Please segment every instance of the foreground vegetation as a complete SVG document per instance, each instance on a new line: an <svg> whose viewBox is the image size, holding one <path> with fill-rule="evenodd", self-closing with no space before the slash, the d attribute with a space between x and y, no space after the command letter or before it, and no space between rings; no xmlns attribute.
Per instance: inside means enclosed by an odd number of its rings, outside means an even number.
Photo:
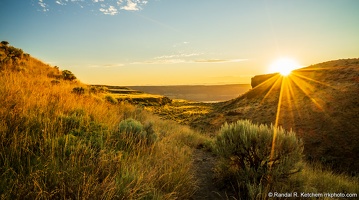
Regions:
<svg viewBox="0 0 359 200"><path fill-rule="evenodd" d="M31 58L27 60L21 60L21 66L7 65L5 70L1 70L0 83L0 154L0 191L1 199L135 199L187 199L194 193L196 181L191 173L191 146L195 146L198 141L194 139L194 132L189 129L170 122L163 121L134 106L124 103L113 104L101 98L89 93L80 94L72 92L74 88L87 87L73 80L56 79L49 75L55 74L56 70ZM123 127L127 125L137 127L139 132ZM144 137L136 137L132 134L142 134ZM33 72L41 69L41 75ZM20 66L23 70L17 70ZM58 80L55 84L53 80Z"/></svg>
<svg viewBox="0 0 359 200"><path fill-rule="evenodd" d="M302 155L300 140L292 133L288 135L283 129L278 132L283 140L278 140L276 151L281 158L272 167L272 173L266 169L271 161L268 156L268 142L272 141L272 129L247 122L240 121L233 125L225 125L216 138L192 130L187 126L182 126L175 122L162 120L147 111L157 110L153 107L139 107L118 101L77 81L75 76L68 70L61 71L56 67L49 66L14 48L9 52L8 44L1 44L0 55L0 199L187 199L196 198L197 177L194 173L193 150L202 147L217 154L216 183L228 191L235 189L235 199L250 199L267 198L266 192L274 189L279 192L332 192L359 193L359 183L357 178L333 173L318 166L306 163L300 159ZM175 104L161 107L170 113L178 113L177 117L186 117L197 114L195 108ZM239 153L245 148L249 149L258 156L257 165L242 164L241 159L252 159L251 154ZM184 115L179 115L182 108L189 112ZM179 109L172 112L171 107Z"/></svg>
<svg viewBox="0 0 359 200"><path fill-rule="evenodd" d="M215 149L220 158L220 165L218 170L221 175L221 178L236 184L236 190L239 191L243 199L255 199L259 196L264 199L269 192L283 188L283 185L288 184L289 177L301 170L302 156L303 146L301 141L295 137L295 133L291 132L287 133L285 130L275 127L268 127L264 125L257 126L249 121L239 121L231 125L226 124L221 128L221 132L217 137L215 145ZM284 190L289 191L294 188L284 188Z"/></svg>
<svg viewBox="0 0 359 200"><path fill-rule="evenodd" d="M356 195L359 191L359 182L357 178L350 177L343 175L336 175L331 172L324 169L318 164L314 165L305 164L303 160L303 144L301 140L297 138L294 132L288 132L278 127L254 124L247 120L241 120L231 124L224 124L221 129L214 142L213 149L219 157L219 161L216 169L217 177L224 187L230 187L235 190L237 199L267 199L270 192L274 193L285 194L302 193L339 193Z"/></svg>
<svg viewBox="0 0 359 200"><path fill-rule="evenodd" d="M2 73L0 83L1 97L0 154L0 188L1 198L9 199L60 198L94 198L117 199L162 198L166 199L175 198L188 198L194 191L195 181L191 173L190 148L181 142L181 138L189 137L193 134L190 130L172 123L158 122L158 119L130 105L113 105L106 102L100 102L89 96L72 94L67 91L72 84L66 84L53 86L46 78L41 80L31 78L19 73ZM129 118L133 118L140 127L143 123L149 132L158 136L151 143L147 143L147 138L135 138L119 128L120 122Z"/></svg>

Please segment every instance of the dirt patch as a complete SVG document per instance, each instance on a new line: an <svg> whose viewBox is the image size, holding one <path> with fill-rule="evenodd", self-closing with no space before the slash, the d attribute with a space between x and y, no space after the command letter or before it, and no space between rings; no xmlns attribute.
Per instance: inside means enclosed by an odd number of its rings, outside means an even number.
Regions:
<svg viewBox="0 0 359 200"><path fill-rule="evenodd" d="M231 194L225 191L220 189L216 183L214 171L216 161L216 157L213 153L200 149L195 149L193 153L193 157L194 173L197 179L198 183L198 188L197 192L193 195L192 199L199 200L206 200L210 199L213 200L234 199Z"/></svg>

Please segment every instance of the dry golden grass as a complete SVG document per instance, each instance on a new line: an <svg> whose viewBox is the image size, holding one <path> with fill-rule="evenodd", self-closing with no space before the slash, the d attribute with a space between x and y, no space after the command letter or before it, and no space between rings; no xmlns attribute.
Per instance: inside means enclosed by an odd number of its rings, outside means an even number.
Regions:
<svg viewBox="0 0 359 200"><path fill-rule="evenodd" d="M78 95L71 92L74 87L87 87L81 83L61 80L59 84L53 84L45 72L51 72L52 68L34 60L23 65L27 69L19 72L11 70L1 71L0 82L0 154L0 189L1 199L112 199L187 199L194 193L196 182L192 174L191 149L188 145L194 145L192 140L188 141L185 135L195 134L188 129L169 122L164 122L140 109L124 103L113 105L91 94ZM153 122L155 132L158 136L158 141L150 145L142 145L125 136L120 135L118 125L122 119L133 118L143 123ZM43 72L37 74L37 69Z"/></svg>
<svg viewBox="0 0 359 200"><path fill-rule="evenodd" d="M213 109L212 104L195 102L191 102L183 100L173 100L172 103L160 107L158 106L149 106L145 108L145 109L158 115L162 117L163 119L167 119L175 121L181 124L189 125L187 124L189 124L198 118L204 115L209 113Z"/></svg>

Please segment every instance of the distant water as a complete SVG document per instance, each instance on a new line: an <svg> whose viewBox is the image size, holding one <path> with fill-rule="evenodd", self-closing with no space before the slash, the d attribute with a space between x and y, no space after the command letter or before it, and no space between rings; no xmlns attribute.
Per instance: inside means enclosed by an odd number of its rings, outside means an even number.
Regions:
<svg viewBox="0 0 359 200"><path fill-rule="evenodd" d="M207 103L217 103L222 101L202 101L200 102Z"/></svg>
<svg viewBox="0 0 359 200"><path fill-rule="evenodd" d="M213 103L217 102L230 100L236 98L240 95L250 90L252 86L249 84L232 84L228 85L194 85L172 86L127 86L133 90L137 90L152 94L157 94L166 96L172 99L183 99L191 101Z"/></svg>

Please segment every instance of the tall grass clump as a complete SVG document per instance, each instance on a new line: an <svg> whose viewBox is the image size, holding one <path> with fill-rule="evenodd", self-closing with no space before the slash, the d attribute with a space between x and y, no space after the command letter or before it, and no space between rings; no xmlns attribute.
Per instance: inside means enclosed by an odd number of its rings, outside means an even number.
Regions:
<svg viewBox="0 0 359 200"><path fill-rule="evenodd" d="M359 180L358 176L350 176L346 174L340 174L332 172L329 167L324 167L318 163L304 163L303 170L299 173L296 174L291 177L291 182L301 182L301 191L311 192L316 193L325 193L323 192L332 193L343 193L359 194Z"/></svg>
<svg viewBox="0 0 359 200"><path fill-rule="evenodd" d="M119 130L118 132L113 134L112 137L114 143L113 145L117 147L119 149L130 149L137 148L137 146L141 146L143 149L143 146L147 146L151 145L155 143L157 139L157 135L154 131L153 128L153 124L150 122L148 122L144 125L139 121L132 118L127 118L129 119L122 120L119 124Z"/></svg>
<svg viewBox="0 0 359 200"><path fill-rule="evenodd" d="M215 151L219 156L221 160L217 167L218 176L223 182L228 183L235 189L240 199L257 199L266 198L268 191L273 191L278 188L283 189L289 180L290 176L300 171L301 167L302 151L303 151L301 139L300 141L293 132L288 132L282 129L273 126L269 127L265 125L256 125L247 120L241 120L231 124L224 124L221 129L219 134L216 139L214 146ZM274 149L274 153L271 155L272 144L274 132L276 132L276 136ZM287 192L296 188L288 188Z"/></svg>

